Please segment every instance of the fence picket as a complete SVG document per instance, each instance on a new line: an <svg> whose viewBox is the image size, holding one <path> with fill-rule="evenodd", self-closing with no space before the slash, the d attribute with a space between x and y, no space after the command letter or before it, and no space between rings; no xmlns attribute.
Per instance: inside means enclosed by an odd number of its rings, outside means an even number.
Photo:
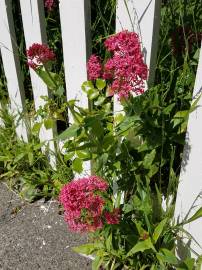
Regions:
<svg viewBox="0 0 202 270"><path fill-rule="evenodd" d="M198 206L191 210L190 215L202 206L202 149L201 145L202 131L201 127L202 117L202 96L198 103L198 108L190 114L188 124L187 133L186 144L184 148L184 152L182 165L177 197L176 206L176 212L175 210L176 217L180 216L181 219L185 217L197 196L200 194L201 195L196 204ZM196 78L193 95L193 102L199 97L202 92L202 50L200 52L200 57L197 71ZM199 219L190 224L185 227L194 237L202 247L202 238L201 223L202 219ZM193 249L197 251L200 254L202 254L202 249L197 245L193 243Z"/></svg>
<svg viewBox="0 0 202 270"><path fill-rule="evenodd" d="M76 0L72 1L60 0L60 15L62 35L63 49L64 60L65 74L67 93L67 100L74 99L78 99L82 107L88 107L88 101L86 96L81 90L81 86L83 82L87 80L86 63L91 51L90 40L90 0Z"/></svg>
<svg viewBox="0 0 202 270"><path fill-rule="evenodd" d="M46 44L47 42L46 32L45 25L44 4L43 0L29 0L31 1L24 0L20 0L20 2L22 17L26 46L27 49L34 43ZM45 103L41 96L49 96L49 92L45 84L30 67L30 73L33 91L34 97L35 107L37 111L41 106L43 107ZM43 125L39 134L41 142L53 139L54 131L53 129L46 129ZM54 152L54 141L49 141L49 146L50 150ZM51 157L51 163L54 167L55 162L53 157Z"/></svg>
<svg viewBox="0 0 202 270"><path fill-rule="evenodd" d="M88 100L86 94L82 92L81 87L82 83L87 80L87 76L86 63L91 52L90 35L90 0L73 0L75 1L60 0L60 16L62 36L63 50L64 63L66 86L66 90L67 100L78 99L78 104L86 109L88 106ZM90 174L90 162L85 162L84 167L85 174ZM73 120L71 114L68 115L71 123Z"/></svg>
<svg viewBox="0 0 202 270"><path fill-rule="evenodd" d="M11 112L15 115L19 116L23 113L25 109L24 104L25 104L24 99L24 90L21 69L19 59L15 32L12 11L11 0L1 0L0 3L0 47L5 75L7 80L7 87L10 100L11 104ZM26 141L28 140L28 135L25 124L24 120L20 120L17 124L16 132L19 137ZM15 120L18 121L18 119Z"/></svg>

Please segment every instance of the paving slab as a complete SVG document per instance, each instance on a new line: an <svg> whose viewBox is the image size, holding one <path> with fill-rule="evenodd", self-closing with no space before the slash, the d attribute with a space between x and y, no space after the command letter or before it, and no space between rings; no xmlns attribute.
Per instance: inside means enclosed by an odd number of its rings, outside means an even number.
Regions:
<svg viewBox="0 0 202 270"><path fill-rule="evenodd" d="M91 261L75 253L70 249L73 247L87 242L85 235L75 234L69 231L63 219L63 216L59 214L57 201L51 201L45 202L42 200L30 204L22 201L2 183L0 183L0 270L57 270L91 270Z"/></svg>

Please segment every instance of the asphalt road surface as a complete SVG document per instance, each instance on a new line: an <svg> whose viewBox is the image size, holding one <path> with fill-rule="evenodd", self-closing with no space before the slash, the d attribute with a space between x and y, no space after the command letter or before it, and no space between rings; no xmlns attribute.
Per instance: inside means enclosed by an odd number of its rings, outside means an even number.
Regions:
<svg viewBox="0 0 202 270"><path fill-rule="evenodd" d="M91 261L75 253L70 248L87 242L85 235L75 234L67 230L67 226L63 220L63 216L58 214L58 202L50 201L45 204L43 200L35 202L32 204L22 202L13 192L9 191L5 184L0 183L0 270L75 270L91 270Z"/></svg>

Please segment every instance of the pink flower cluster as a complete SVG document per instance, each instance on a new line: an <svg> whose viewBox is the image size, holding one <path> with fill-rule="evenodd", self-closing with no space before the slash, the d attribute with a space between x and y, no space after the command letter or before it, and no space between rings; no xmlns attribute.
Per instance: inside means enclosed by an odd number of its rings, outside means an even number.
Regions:
<svg viewBox="0 0 202 270"><path fill-rule="evenodd" d="M92 176L85 178L81 178L77 180L74 180L69 183L64 185L60 193L59 200L63 206L65 210L65 219L70 229L77 232L92 232L103 227L104 223L104 217L108 224L118 224L120 219L120 212L116 209L111 213L104 210L105 206L105 201L102 194L106 193L108 188L108 184L102 179L96 176Z"/></svg>
<svg viewBox="0 0 202 270"><path fill-rule="evenodd" d="M104 65L102 74L101 71L101 65L99 61L99 58L94 55L93 54L93 58L90 58L88 64L88 73L89 79L94 80L102 76L105 79L111 80L112 82L110 90L111 95L117 94L120 100L123 97L128 98L131 92L135 92L136 94L140 94L144 92L144 88L145 86L144 81L147 80L148 74L148 69L146 64L144 63L139 38L137 34L133 32L123 31L110 37L105 41L105 47L113 55L107 61Z"/></svg>
<svg viewBox="0 0 202 270"><path fill-rule="evenodd" d="M47 45L43 44L34 43L32 46L31 45L27 51L28 63L29 66L35 70L36 69L42 65L50 61L54 61L55 59L55 55L54 53Z"/></svg>
<svg viewBox="0 0 202 270"><path fill-rule="evenodd" d="M45 0L45 7L46 7L48 11L52 11L56 4L55 0Z"/></svg>

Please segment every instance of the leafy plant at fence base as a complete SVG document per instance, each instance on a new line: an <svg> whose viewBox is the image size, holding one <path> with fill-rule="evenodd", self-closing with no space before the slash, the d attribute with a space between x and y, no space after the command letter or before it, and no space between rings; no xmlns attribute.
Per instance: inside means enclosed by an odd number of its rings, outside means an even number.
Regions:
<svg viewBox="0 0 202 270"><path fill-rule="evenodd" d="M3 181L8 181L10 187L14 189L19 193L21 197L29 201L32 201L41 197L50 198L57 195L62 185L72 178L72 171L63 160L61 155L57 159L57 172L54 171L49 162L47 155L45 154L46 150L45 142L41 144L35 136L31 135L28 144L17 137L15 131L16 127L14 123L14 117L8 113L7 109L3 108L0 112L0 115L3 120L3 124L0 128L0 165L1 169L0 174L0 179ZM41 148L43 148L43 153Z"/></svg>

